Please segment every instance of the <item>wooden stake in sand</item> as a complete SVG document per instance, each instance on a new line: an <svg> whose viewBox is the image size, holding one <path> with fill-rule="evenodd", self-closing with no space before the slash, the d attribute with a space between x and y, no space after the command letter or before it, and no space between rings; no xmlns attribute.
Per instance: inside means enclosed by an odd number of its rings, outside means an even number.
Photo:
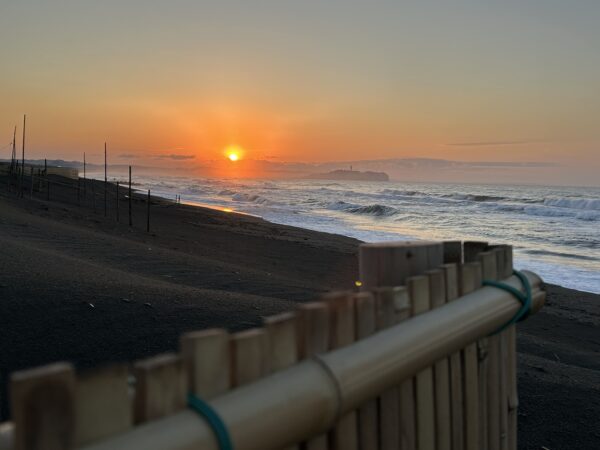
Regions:
<svg viewBox="0 0 600 450"><path fill-rule="evenodd" d="M24 115L23 122L23 128L22 149L22 157L21 170L19 188L19 194L22 198L23 196L23 191L22 191L24 179L24 169L25 147L25 143L26 119L26 115Z"/></svg>
<svg viewBox="0 0 600 450"><path fill-rule="evenodd" d="M107 145L105 141L104 146L104 215L106 218L107 214Z"/></svg>
<svg viewBox="0 0 600 450"><path fill-rule="evenodd" d="M86 197L86 155L84 151L83 158L83 174L84 192L84 200Z"/></svg>
<svg viewBox="0 0 600 450"><path fill-rule="evenodd" d="M117 181L116 184L116 219L118 223L120 219L119 214L119 181Z"/></svg>
<svg viewBox="0 0 600 450"><path fill-rule="evenodd" d="M132 202L131 195L132 197L131 178L132 169L130 165L129 168L129 177L128 194L128 198L129 212L128 210L129 216L129 225L131 228L132 224Z"/></svg>
<svg viewBox="0 0 600 450"><path fill-rule="evenodd" d="M150 205L151 199L150 190L148 190L147 199L147 232L150 232Z"/></svg>

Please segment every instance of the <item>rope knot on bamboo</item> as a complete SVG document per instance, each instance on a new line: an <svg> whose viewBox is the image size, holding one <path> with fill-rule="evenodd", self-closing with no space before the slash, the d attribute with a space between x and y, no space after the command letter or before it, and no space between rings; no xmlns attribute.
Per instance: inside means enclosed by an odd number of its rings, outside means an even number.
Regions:
<svg viewBox="0 0 600 450"><path fill-rule="evenodd" d="M527 318L531 312L532 304L532 290L528 278L521 272L513 269L513 274L518 277L522 284L525 291L525 293L507 284L493 280L483 280L482 285L487 286L494 287L511 293L521 304L521 308L516 313L509 321L493 333L492 335L496 334L516 323Z"/></svg>

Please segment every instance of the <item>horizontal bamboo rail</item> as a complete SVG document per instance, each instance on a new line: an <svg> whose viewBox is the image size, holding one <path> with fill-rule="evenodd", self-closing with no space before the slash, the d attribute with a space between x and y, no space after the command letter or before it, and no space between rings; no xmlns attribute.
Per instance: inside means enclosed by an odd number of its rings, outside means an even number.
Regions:
<svg viewBox="0 0 600 450"><path fill-rule="evenodd" d="M432 366L437 361L492 333L512 318L521 305L507 292L491 287L484 287L442 306L372 335L346 347L320 355L236 389L214 399L211 403L229 429L235 450L263 450L283 448L323 432L334 426L338 419L422 370ZM173 415L143 424L129 432L86 446L86 450L117 450L124 449L165 450L218 450L213 433L204 420L189 409ZM545 293L541 288L541 279L531 272L524 272L532 285L534 313L540 309L545 299ZM514 275L503 282L520 289L520 281ZM10 440L11 428L0 434L0 444ZM11 448L2 444L0 449Z"/></svg>

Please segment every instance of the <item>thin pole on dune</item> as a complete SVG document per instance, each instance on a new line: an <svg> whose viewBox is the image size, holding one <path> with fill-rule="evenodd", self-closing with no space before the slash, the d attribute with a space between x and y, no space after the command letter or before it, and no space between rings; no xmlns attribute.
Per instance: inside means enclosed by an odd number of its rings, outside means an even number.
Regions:
<svg viewBox="0 0 600 450"><path fill-rule="evenodd" d="M106 218L107 214L107 145L105 141L104 146L104 215Z"/></svg>
<svg viewBox="0 0 600 450"><path fill-rule="evenodd" d="M83 184L84 200L86 197L86 155L84 151L83 156Z"/></svg>
<svg viewBox="0 0 600 450"><path fill-rule="evenodd" d="M119 182L118 180L116 183L116 219L118 223L119 221Z"/></svg>
<svg viewBox="0 0 600 450"><path fill-rule="evenodd" d="M26 115L24 115L23 122L23 128L22 149L22 158L21 171L19 187L19 193L20 197L23 197L23 193L24 171L25 147L25 139L26 133L25 135L26 127Z"/></svg>
<svg viewBox="0 0 600 450"><path fill-rule="evenodd" d="M147 199L147 232L150 232L150 205L151 199L150 190L148 190Z"/></svg>
<svg viewBox="0 0 600 450"><path fill-rule="evenodd" d="M48 179L47 164L47 160L45 157L44 164L44 178L46 182L46 191L47 189L46 196L47 200L50 200L50 184Z"/></svg>
<svg viewBox="0 0 600 450"><path fill-rule="evenodd" d="M128 193L128 197L129 213L128 211L129 217L129 225L131 228L132 224L132 200L131 195L132 197L131 180L131 173L132 169L130 165L129 168L129 178Z"/></svg>

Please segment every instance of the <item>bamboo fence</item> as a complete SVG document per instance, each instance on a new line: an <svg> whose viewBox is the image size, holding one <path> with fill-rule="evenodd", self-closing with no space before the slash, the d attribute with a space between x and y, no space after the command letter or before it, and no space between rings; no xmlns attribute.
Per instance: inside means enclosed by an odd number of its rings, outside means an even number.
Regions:
<svg viewBox="0 0 600 450"><path fill-rule="evenodd" d="M516 450L517 411L516 358L516 331L514 325L498 332L522 307L508 291L482 284L483 280L499 280L519 290L522 282L513 274L511 246L491 246L484 242L407 242L360 245L360 290L329 293L314 302L299 305L296 311L265 318L262 327L233 333L218 329L183 334L179 351L135 362L132 366L120 364L78 374L70 363L60 363L12 374L10 391L13 421L0 425L0 450L135 449L153 450L220 449L213 430L203 417L185 406L188 392L209 403L225 425L236 450L378 450L382 449L439 450ZM532 314L541 308L545 299L541 278L530 272L524 272L532 288Z"/></svg>

